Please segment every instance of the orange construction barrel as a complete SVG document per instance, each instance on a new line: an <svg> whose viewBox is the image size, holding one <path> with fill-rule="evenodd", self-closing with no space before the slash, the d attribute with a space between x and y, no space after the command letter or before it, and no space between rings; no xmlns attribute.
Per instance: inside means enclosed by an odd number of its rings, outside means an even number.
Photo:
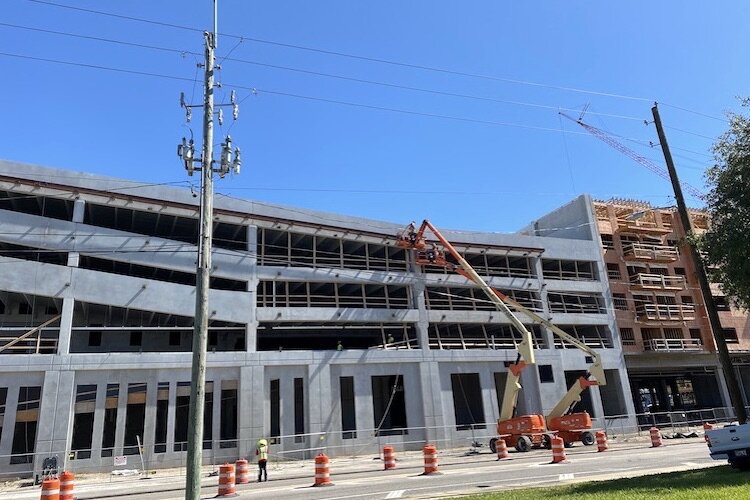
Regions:
<svg viewBox="0 0 750 500"><path fill-rule="evenodd" d="M315 481L313 486L332 486L333 484L330 478L329 463L329 458L323 452L315 457Z"/></svg>
<svg viewBox="0 0 750 500"><path fill-rule="evenodd" d="M556 436L551 438L552 459L552 463L561 463L566 461L566 458L564 446L564 439Z"/></svg>
<svg viewBox="0 0 750 500"><path fill-rule="evenodd" d="M434 474L438 472L438 458L436 446L428 444L423 447L424 463L424 475Z"/></svg>
<svg viewBox="0 0 750 500"><path fill-rule="evenodd" d="M396 460L393 446L384 446L383 448L384 466L384 470L396 469Z"/></svg>
<svg viewBox="0 0 750 500"><path fill-rule="evenodd" d="M596 436L596 440L598 452L605 452L608 448L607 437L605 431L597 431L595 435Z"/></svg>
<svg viewBox="0 0 750 500"><path fill-rule="evenodd" d="M502 438L498 438L496 442L495 442L497 457L498 460L501 460L509 458L509 454L505 440Z"/></svg>
<svg viewBox="0 0 750 500"><path fill-rule="evenodd" d="M249 483L250 479L250 471L248 461L244 459L238 459L235 464L236 468L236 484L245 484Z"/></svg>
<svg viewBox="0 0 750 500"><path fill-rule="evenodd" d="M60 480L56 478L47 478L42 483L41 496L41 500L60 500Z"/></svg>
<svg viewBox="0 0 750 500"><path fill-rule="evenodd" d="M652 446L653 447L658 447L662 446L662 437L660 432L658 428L657 427L653 427L651 428L650 429L650 435Z"/></svg>
<svg viewBox="0 0 750 500"><path fill-rule="evenodd" d="M224 464L219 467L219 478L218 493L217 497L231 497L236 496L235 477L235 468L234 464Z"/></svg>
<svg viewBox="0 0 750 500"><path fill-rule="evenodd" d="M60 500L74 500L75 498L74 492L75 480L75 474L69 471L64 471L60 476Z"/></svg>

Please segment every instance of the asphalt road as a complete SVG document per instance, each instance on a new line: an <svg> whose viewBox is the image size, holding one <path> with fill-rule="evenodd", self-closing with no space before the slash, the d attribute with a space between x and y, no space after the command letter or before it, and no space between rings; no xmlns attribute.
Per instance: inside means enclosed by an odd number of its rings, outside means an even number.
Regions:
<svg viewBox="0 0 750 500"><path fill-rule="evenodd" d="M567 451L568 462L560 464L550 464L551 456L549 450L536 450L525 454L511 453L511 459L498 461L489 453L464 456L456 455L441 457L440 474L422 475L423 470L417 457L399 464L397 470L381 471L382 463L368 458L342 466L338 475L335 460L331 464L331 476L334 486L326 487L312 487L313 477L312 470L300 470L293 473L271 473L271 481L236 486L240 498L289 498L317 500L427 498L483 492L511 487L536 486L641 475L662 472L693 469L723 464L709 459L706 444L702 441L668 443L660 448L650 448L646 442L617 447L598 454L595 447L579 447ZM110 499L176 500L184 498L178 477L170 482L162 479L143 481L135 479L127 483L85 484L76 489L79 500ZM38 488L15 491L10 497L0 493L0 499L11 498L15 500L39 498ZM204 479L203 498L215 498L217 493L217 477Z"/></svg>

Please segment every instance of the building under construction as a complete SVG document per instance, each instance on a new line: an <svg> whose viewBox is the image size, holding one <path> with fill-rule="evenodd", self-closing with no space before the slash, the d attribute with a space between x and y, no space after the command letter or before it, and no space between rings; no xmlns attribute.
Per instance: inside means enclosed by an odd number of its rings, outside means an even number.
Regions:
<svg viewBox="0 0 750 500"><path fill-rule="evenodd" d="M607 201L594 201L591 207L596 219L588 220L584 212L573 213L565 207L547 217L557 221L566 216L569 225L591 224L597 232L605 262L613 303L637 413L681 412L731 406L725 381L696 274L695 264L686 248L685 233L675 207L654 207L643 201L620 199ZM747 405L750 400L750 324L747 313L735 309L716 283L711 288L725 336ZM704 210L690 210L689 214L696 233L700 234L709 228L710 220Z"/></svg>
<svg viewBox="0 0 750 500"><path fill-rule="evenodd" d="M470 440L475 435L493 436L508 365L516 360L517 335L507 318L465 277L415 265L414 252L397 246L397 237L409 220L396 224L218 196L215 201L213 269L210 285L210 316L204 440L204 462L249 456L258 437L269 438L275 456L309 456L323 449L331 456L366 449L382 440L401 448L420 448L425 441ZM45 459L53 456L73 470L111 470L116 459L142 453L146 468L176 466L184 462L187 435L199 206L191 191L0 161L0 379L0 471L13 475L39 472ZM533 235L447 231L443 233L491 285L601 353L608 384L585 391L577 410L587 409L600 427L606 418L635 413L598 234L590 225L568 230L564 219L558 227L537 223ZM518 315L535 337L536 366L524 371L517 413L547 413L590 363L585 354L555 337L549 329ZM594 202L582 195L566 208L594 220Z"/></svg>

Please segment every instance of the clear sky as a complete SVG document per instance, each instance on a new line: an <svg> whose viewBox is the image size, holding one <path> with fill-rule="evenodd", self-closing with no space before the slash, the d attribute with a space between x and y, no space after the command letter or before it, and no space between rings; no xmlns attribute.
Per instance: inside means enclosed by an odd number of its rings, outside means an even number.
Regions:
<svg viewBox="0 0 750 500"><path fill-rule="evenodd" d="M701 189L712 142L725 129L724 112L738 107L736 96L748 95L750 2L742 1L511 1L274 1L220 0L218 56L223 59L217 100L226 102L233 87L242 101L239 120L232 125L231 112L215 137L218 144L227 130L244 153L242 174L216 182L217 192L239 197L398 222L429 218L439 227L510 232L584 192L605 200L613 196L643 199L658 207L674 204L669 183L585 132L580 126L559 116L557 108L589 109L585 121L619 136L625 145L664 166L660 150L646 145L657 140L649 108L657 99L681 179ZM195 63L203 57L203 38L199 31L178 28L211 29L212 1L142 0L3 0L0 15L0 62L3 76L0 158L155 183L199 184L198 175L189 179L176 154L176 144L186 134L201 135L200 109L188 129L178 102L180 91L199 104L203 78ZM178 26L139 22L60 6L72 6ZM162 50L57 34L52 31L156 47ZM109 71L80 65L114 68L143 74Z"/></svg>

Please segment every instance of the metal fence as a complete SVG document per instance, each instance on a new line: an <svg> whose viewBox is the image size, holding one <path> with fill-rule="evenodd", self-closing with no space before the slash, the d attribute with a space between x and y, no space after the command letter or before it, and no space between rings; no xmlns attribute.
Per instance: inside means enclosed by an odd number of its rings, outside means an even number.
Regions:
<svg viewBox="0 0 750 500"><path fill-rule="evenodd" d="M323 433L311 433L277 436L259 436L249 440L213 440L204 442L203 463L206 472L218 470L218 465L244 458L255 463L254 453L256 440L265 437L270 443L269 467L281 467L287 463L300 463L311 460L321 452L333 457L359 457L367 455L380 458L384 445L392 445L400 452L421 450L427 442L436 445L443 457L458 456L489 450L489 441L496 436L496 421L464 425L408 427L396 429L361 429ZM111 481L123 480L119 476L142 475L165 469L173 476L185 475L186 443L173 442L127 447L123 450L108 448L95 448L83 450L38 451L21 455L0 455L0 479L27 478L39 478L45 473L44 466L54 464L57 471L69 470L77 474L96 473L109 473ZM655 426L667 433L679 433L702 432L703 423L728 423L735 419L731 406L711 409L609 416L594 419L594 427L605 430L611 438L620 439L648 435L648 429ZM240 456L240 450L245 450L245 456ZM38 448L46 447L38 442Z"/></svg>

